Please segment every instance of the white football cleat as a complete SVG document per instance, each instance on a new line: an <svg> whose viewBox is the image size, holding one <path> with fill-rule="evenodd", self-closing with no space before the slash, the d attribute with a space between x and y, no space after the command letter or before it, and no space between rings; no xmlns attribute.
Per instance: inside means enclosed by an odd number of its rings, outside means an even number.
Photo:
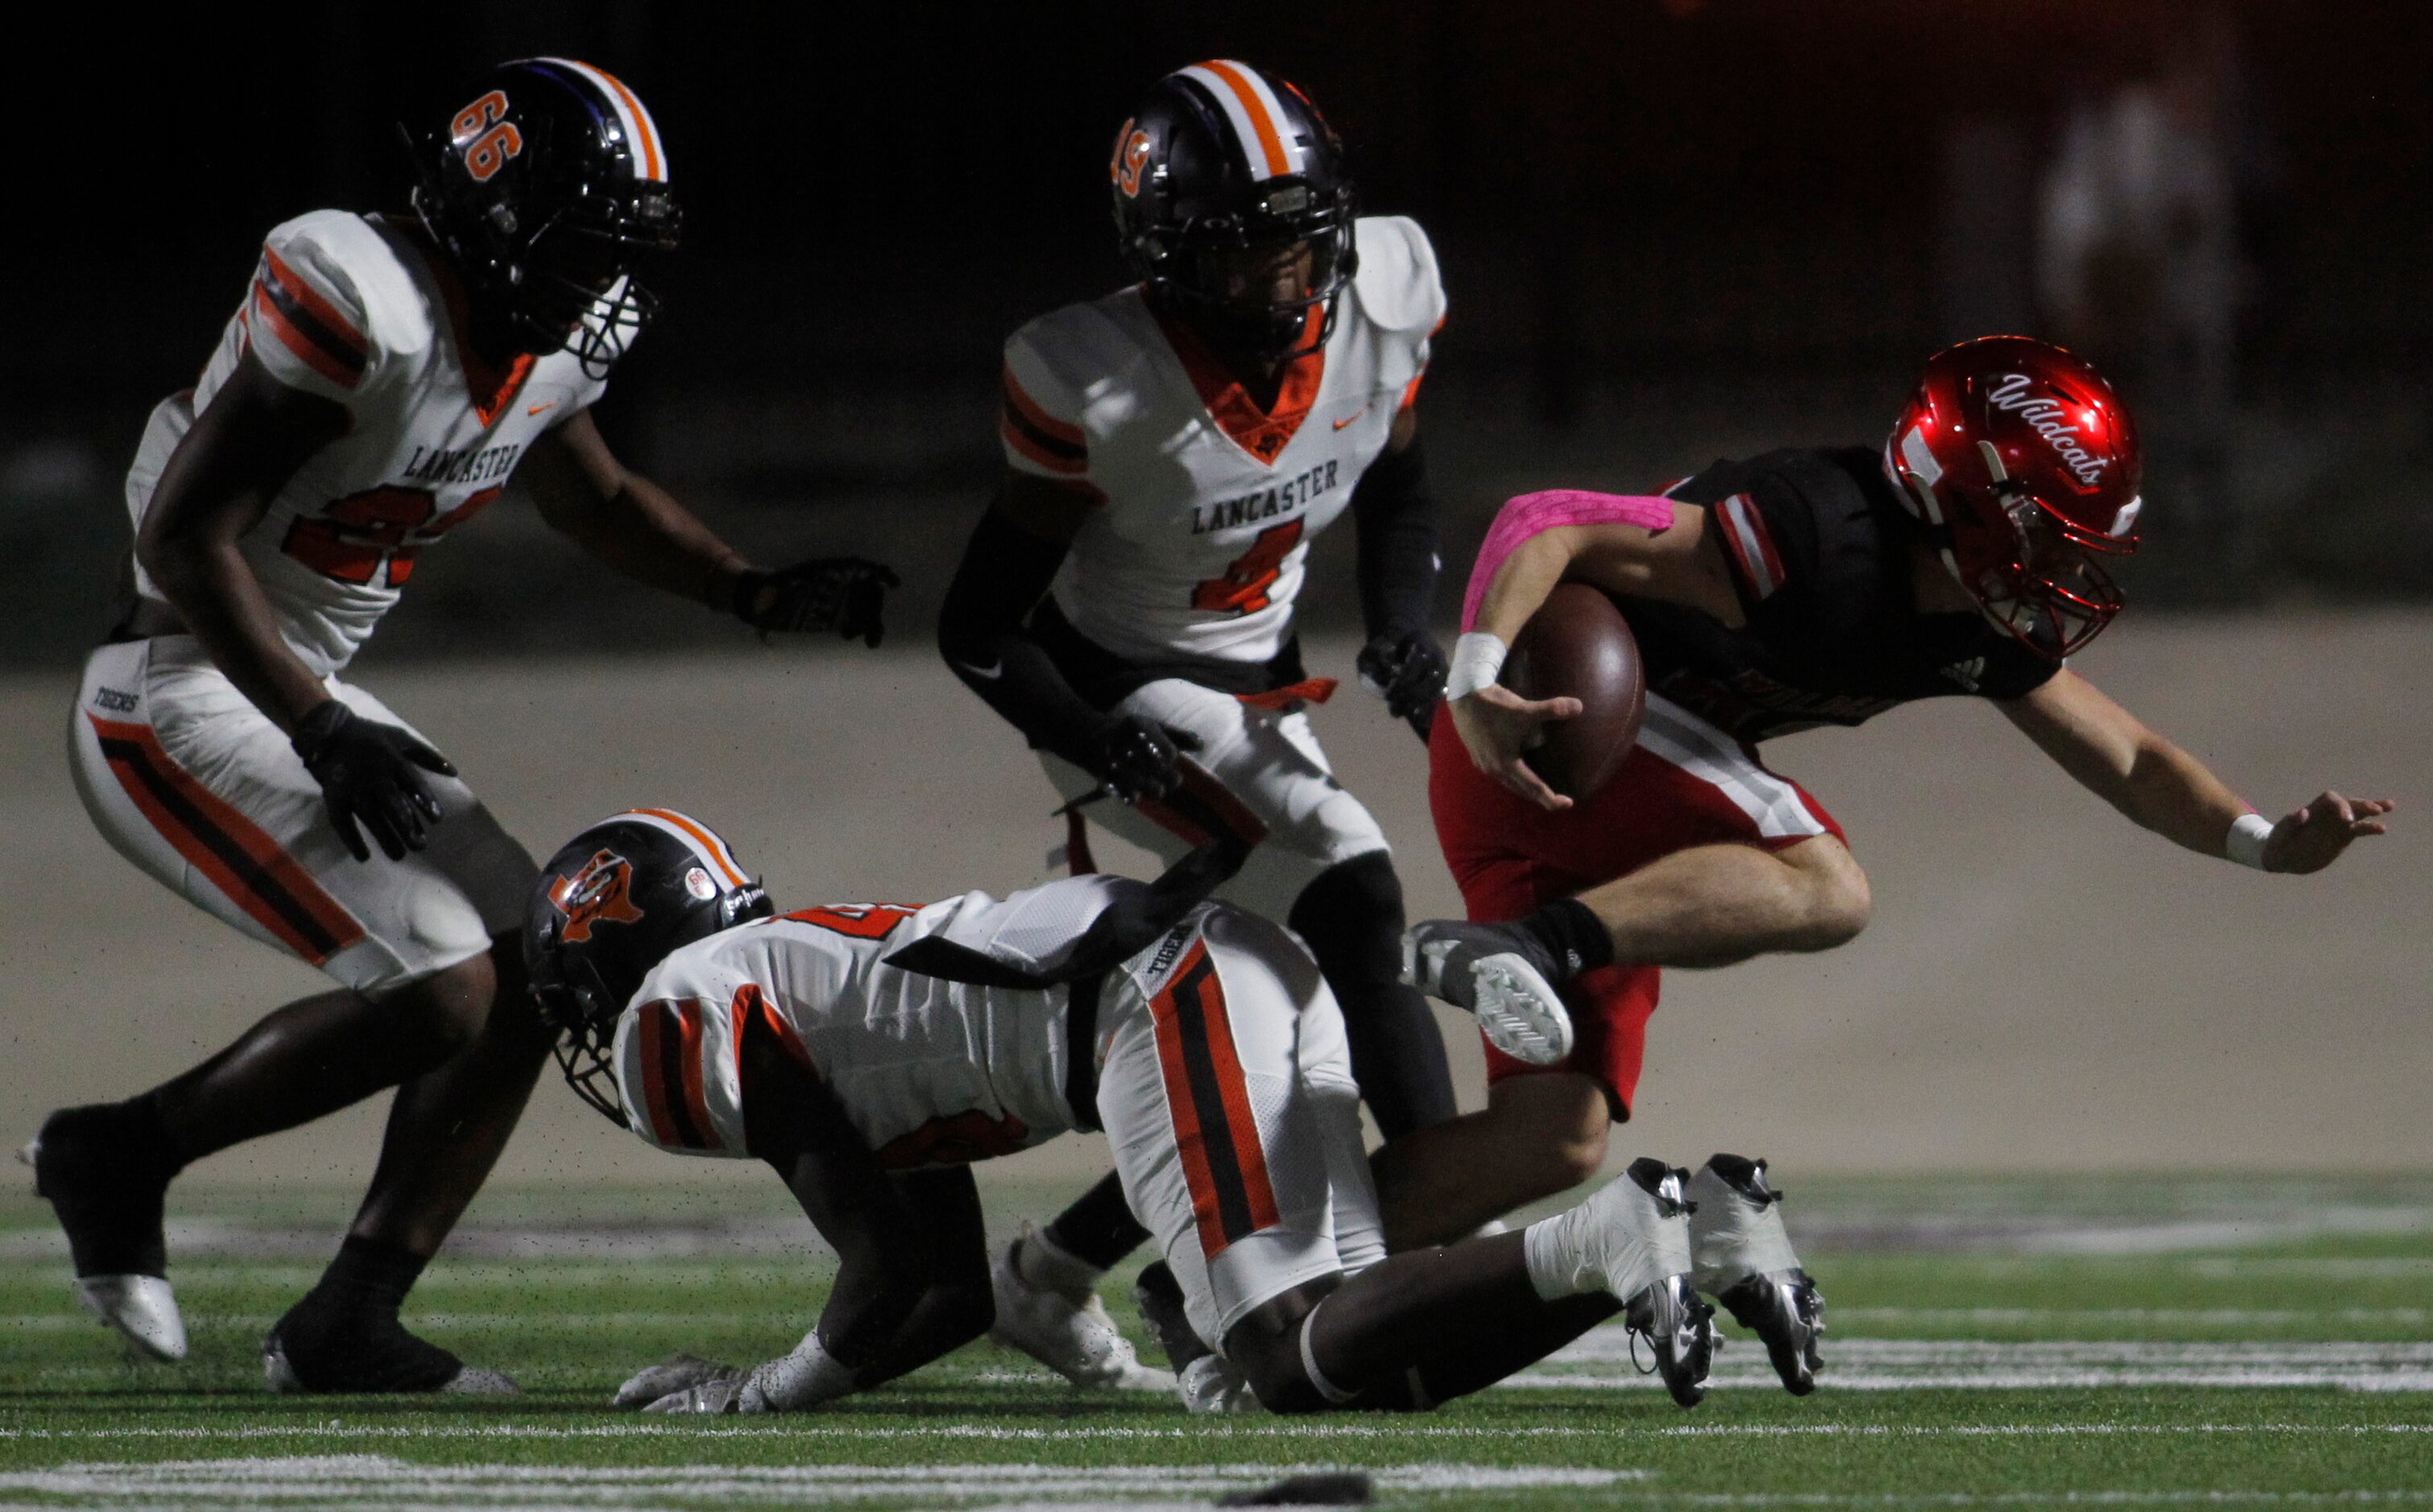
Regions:
<svg viewBox="0 0 2433 1512"><path fill-rule="evenodd" d="M1572 1053L1574 1037L1571 1017L1547 972L1555 963L1544 960L1525 937L1509 927L1453 921L1423 921L1404 933L1402 980L1472 1014L1489 1044L1510 1058L1530 1065L1557 1065Z"/></svg>
<svg viewBox="0 0 2433 1512"><path fill-rule="evenodd" d="M1178 1391L1188 1412L1197 1415L1260 1411L1261 1404L1243 1375L1222 1356L1211 1352L1192 1362L1180 1375Z"/></svg>
<svg viewBox="0 0 2433 1512"><path fill-rule="evenodd" d="M188 1354L188 1338L171 1285L165 1279L145 1275L77 1277L74 1284L75 1295L86 1310L123 1334L137 1351L156 1361L178 1362Z"/></svg>
<svg viewBox="0 0 2433 1512"><path fill-rule="evenodd" d="M1166 1392L1178 1387L1174 1373L1140 1363L1131 1343L1122 1335L1095 1292L1085 1292L1079 1300L1061 1289L1034 1286L1022 1275L1015 1257L1022 1244L1041 1242L1028 1224L1019 1239L993 1258L991 1274L995 1317L989 1335L995 1343L1024 1352L1081 1388Z"/></svg>

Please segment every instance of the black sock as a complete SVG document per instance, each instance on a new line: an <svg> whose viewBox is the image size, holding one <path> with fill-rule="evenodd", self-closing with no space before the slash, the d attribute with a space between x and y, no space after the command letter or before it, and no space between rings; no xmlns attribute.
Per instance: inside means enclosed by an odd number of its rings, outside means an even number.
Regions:
<svg viewBox="0 0 2433 1512"><path fill-rule="evenodd" d="M1388 852L1375 851L1337 864L1314 878L1294 903L1286 923L1305 940L1341 1010L1353 1072L1363 1097L1387 1141L1452 1120L1458 1113L1443 1037L1422 994L1400 980L1400 941L1404 920L1403 894Z"/></svg>
<svg viewBox="0 0 2433 1512"><path fill-rule="evenodd" d="M1593 911L1576 898L1561 898L1550 902L1510 926L1524 932L1562 967L1562 979L1613 963L1611 936Z"/></svg>
<svg viewBox="0 0 2433 1512"><path fill-rule="evenodd" d="M349 1313L368 1312L394 1318L429 1260L394 1242L349 1235L315 1289L324 1301Z"/></svg>
<svg viewBox="0 0 2433 1512"><path fill-rule="evenodd" d="M1150 1236L1132 1215L1116 1176L1111 1172L1045 1228L1044 1236L1068 1254L1102 1271L1113 1267Z"/></svg>

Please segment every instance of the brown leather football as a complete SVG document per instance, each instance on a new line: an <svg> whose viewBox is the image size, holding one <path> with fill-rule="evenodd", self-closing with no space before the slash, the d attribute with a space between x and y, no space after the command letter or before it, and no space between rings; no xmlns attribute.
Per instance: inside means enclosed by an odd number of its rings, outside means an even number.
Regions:
<svg viewBox="0 0 2433 1512"><path fill-rule="evenodd" d="M1593 793L1610 777L1634 744L1644 711L1645 679L1635 637L1611 599L1592 586L1559 584L1518 635L1498 681L1525 698L1538 700L1568 695L1582 700L1581 714L1544 724L1541 743L1525 756L1530 767L1556 791L1579 801Z"/></svg>

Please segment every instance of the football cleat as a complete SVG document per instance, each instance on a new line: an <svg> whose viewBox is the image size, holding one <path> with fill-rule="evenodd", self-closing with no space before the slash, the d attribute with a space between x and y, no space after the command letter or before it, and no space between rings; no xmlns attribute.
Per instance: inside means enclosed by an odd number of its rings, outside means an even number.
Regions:
<svg viewBox="0 0 2433 1512"><path fill-rule="evenodd" d="M989 1335L995 1343L1018 1351L1046 1366L1079 1387L1167 1392L1177 1386L1174 1373L1142 1364L1094 1292L1083 1292L1078 1299L1059 1289L1035 1286L1023 1276L1015 1258L1022 1243L1034 1237L1027 1224L1022 1237L995 1255L990 1270L996 1315Z"/></svg>
<svg viewBox="0 0 2433 1512"><path fill-rule="evenodd" d="M490 1396L519 1394L519 1386L503 1373L467 1366L454 1354L411 1334L395 1317L372 1313L344 1313L320 1302L310 1293L274 1326L263 1344L265 1385L281 1395L433 1393Z"/></svg>
<svg viewBox="0 0 2433 1512"><path fill-rule="evenodd" d="M160 1362L177 1362L186 1357L188 1342L180 1313L169 1283L163 1278L143 1275L77 1277L74 1286L78 1302L104 1323L119 1331L137 1351Z"/></svg>
<svg viewBox="0 0 2433 1512"><path fill-rule="evenodd" d="M1716 1342L1712 1307L1699 1299L1690 1283L1688 1172L1644 1156L1562 1218L1565 1252L1576 1285L1592 1284L1623 1301L1635 1361L1639 1339L1645 1338L1654 1351L1653 1372L1660 1374L1669 1392L1685 1408L1702 1400Z"/></svg>
<svg viewBox="0 0 2433 1512"><path fill-rule="evenodd" d="M1533 1065L1557 1064L1571 1053L1574 1041L1573 1024L1553 981L1567 973L1535 942L1512 926L1434 919L1415 925L1403 935L1402 979L1429 994L1473 1014L1489 1045L1515 1060Z"/></svg>
<svg viewBox="0 0 2433 1512"><path fill-rule="evenodd" d="M1639 1339L1648 1340L1654 1356L1653 1373L1659 1374L1669 1393L1682 1408L1694 1407L1702 1401L1717 1340L1712 1321L1714 1310L1692 1290L1686 1277L1675 1274L1630 1297L1624 1318L1631 1335L1634 1362Z"/></svg>
<svg viewBox="0 0 2433 1512"><path fill-rule="evenodd" d="M1188 1412L1196 1415L1258 1411L1262 1406L1243 1374L1223 1356L1211 1352L1195 1359L1180 1375L1178 1392Z"/></svg>
<svg viewBox="0 0 2433 1512"><path fill-rule="evenodd" d="M1693 1210L1690 1222L1694 1284L1722 1302L1734 1318L1762 1340L1786 1389L1798 1396L1812 1392L1821 1359L1816 1339L1824 1331L1824 1298L1802 1267L1780 1216L1781 1193L1768 1185L1766 1162L1718 1152L1689 1182Z"/></svg>
<svg viewBox="0 0 2433 1512"><path fill-rule="evenodd" d="M1766 1347L1770 1360L1788 1392L1802 1397L1815 1389L1814 1373L1822 1365L1817 1339L1826 1332L1824 1298L1805 1270L1795 1268L1751 1276L1718 1294L1718 1300L1741 1326L1757 1334Z"/></svg>
<svg viewBox="0 0 2433 1512"><path fill-rule="evenodd" d="M17 1152L20 1161L34 1170L37 1195L50 1201L69 1242L78 1301L98 1318L120 1332L137 1351L153 1359L171 1362L184 1359L188 1345L182 1319L165 1272L163 1206L167 1181L158 1160L127 1134L122 1105L95 1105L57 1111L45 1121L40 1135Z"/></svg>

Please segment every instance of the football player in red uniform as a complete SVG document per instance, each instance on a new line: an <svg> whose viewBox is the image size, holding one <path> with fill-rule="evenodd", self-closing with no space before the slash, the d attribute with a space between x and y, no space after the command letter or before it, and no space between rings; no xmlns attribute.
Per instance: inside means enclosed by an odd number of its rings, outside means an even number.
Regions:
<svg viewBox="0 0 2433 1512"><path fill-rule="evenodd" d="M196 384L157 407L128 481L138 596L132 613L88 662L74 730L77 789L96 824L127 858L238 930L323 968L334 990L281 1008L201 1065L136 1098L56 1112L26 1153L68 1235L81 1300L155 1358L181 1358L186 1336L165 1272L163 1193L179 1170L208 1154L399 1088L373 1183L335 1262L264 1343L272 1385L309 1392L512 1388L404 1330L399 1303L496 1161L541 1065L516 935L535 867L438 752L342 672L406 584L418 554L522 479L546 521L622 573L771 630L835 629L877 644L885 568L846 558L757 569L662 489L621 466L588 416L613 364L656 309L639 277L645 258L673 248L680 224L663 144L649 112L622 81L580 61L538 58L498 67L420 144L410 215L315 212L271 230L243 302Z"/></svg>
<svg viewBox="0 0 2433 1512"><path fill-rule="evenodd" d="M1429 1163L1432 1212L1448 1235L1596 1171L1610 1122L1627 1118L1662 967L1717 967L1768 952L1826 950L1854 938L1870 916L1869 885L1823 805L1759 759L1763 739L1822 724L1854 725L1912 699L1960 695L1986 699L2069 774L2136 824L2200 854L2281 873L2322 870L2358 838L2383 833L2390 802L2325 792L2274 822L2257 815L2214 774L2066 666L2120 608L2121 595L2101 564L2136 547L2140 454L2130 418L2105 381L2069 352L2025 338L1994 336L1936 354L1883 448L1789 450L1711 467L1653 499L1556 491L1507 503L1474 569L1443 713L1431 739L1431 800L1439 840L1473 922L1421 922L1406 937L1406 971L1447 1001L1560 993L1577 1026L1572 1057L1553 1070L1521 1065L1489 1049L1490 1108L1419 1140L1464 1141L1480 1158ZM1638 637L1647 678L1646 720L1636 746L1602 789L1575 803L1548 790L1525 762L1540 724L1579 711L1575 700L1525 701L1495 681L1504 651L1555 585L1568 579L1608 592ZM1761 1266L1701 1252L1699 1283L1764 1335L1788 1385L1805 1385L1821 1301L1785 1242ZM1699 1177L1704 1191L1740 1194L1738 1212L1774 1207L1761 1163L1720 1155Z"/></svg>

